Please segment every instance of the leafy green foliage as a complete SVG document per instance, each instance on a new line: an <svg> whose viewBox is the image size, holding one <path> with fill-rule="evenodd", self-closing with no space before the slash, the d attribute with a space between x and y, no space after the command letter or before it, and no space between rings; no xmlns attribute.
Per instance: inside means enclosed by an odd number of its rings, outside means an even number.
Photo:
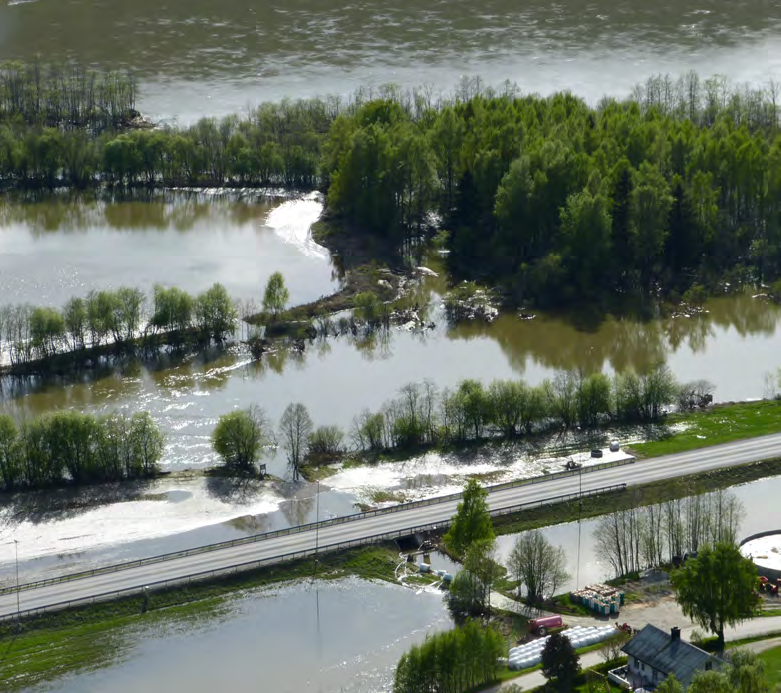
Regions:
<svg viewBox="0 0 781 693"><path fill-rule="evenodd" d="M394 683L394 693L434 693L440 691L461 693L494 680L498 671L497 659L504 654L504 644L502 636L491 627L484 629L475 621L469 621L462 627L428 637L422 645L414 645L410 651L402 656L397 666Z"/></svg>
<svg viewBox="0 0 781 693"><path fill-rule="evenodd" d="M488 492L474 479L470 479L467 483L463 492L462 500L459 504L450 529L443 537L445 544L449 550L459 557L464 556L471 545L478 541L492 541L495 537L487 503Z"/></svg>
<svg viewBox="0 0 781 693"><path fill-rule="evenodd" d="M212 435L212 447L228 468L243 472L255 472L257 462L263 454L264 448L273 440L265 412L259 407L253 406L247 409L235 411L221 416Z"/></svg>
<svg viewBox="0 0 781 693"><path fill-rule="evenodd" d="M269 278L265 288L263 302L263 310L273 315L276 315L284 310L286 305L289 300L289 292L285 284L283 275L279 272L274 272Z"/></svg>
<svg viewBox="0 0 781 693"><path fill-rule="evenodd" d="M558 372L553 379L533 388L520 380L495 381L487 387L475 380L464 380L453 390L443 389L440 393L431 382L410 383L400 388L398 397L384 404L379 412L363 411L353 419L352 440L360 450L410 449L420 445L459 444L489 436L498 436L507 439L541 430L576 426L595 427L606 422L634 423L660 420L668 406L679 401L682 390L666 366L660 365L639 374L629 371L614 376L612 380L602 373L588 375L571 371Z"/></svg>
<svg viewBox="0 0 781 693"><path fill-rule="evenodd" d="M310 434L307 443L307 455L312 456L335 456L339 454L344 450L343 445L345 436L343 430L333 424L328 426L319 426Z"/></svg>
<svg viewBox="0 0 781 693"><path fill-rule="evenodd" d="M100 417L73 411L59 411L25 421L19 429L9 416L0 414L0 482L5 490L45 488L68 483L81 484L148 477L156 474L165 446L165 439L148 412L142 412L129 416L120 412Z"/></svg>
<svg viewBox="0 0 781 693"><path fill-rule="evenodd" d="M217 283L196 298L194 306L194 311L198 328L204 333L214 337L218 341L223 339L235 330L238 322L238 311L233 301L222 284Z"/></svg>
<svg viewBox="0 0 781 693"><path fill-rule="evenodd" d="M135 101L134 81L118 74L96 75L75 67L9 64L0 71L0 180L27 186L84 185L104 182L113 185L277 184L328 189L328 210L350 230L396 250L410 249L415 239L432 231L432 213L444 220L453 270L471 279L487 279L519 301L533 300L540 304L591 301L616 289L652 293L661 285L682 294L695 283L711 289L725 275L771 283L781 275L781 215L776 202L781 194L781 151L777 105L766 91L731 87L718 78L703 81L692 73L675 82L666 77L652 78L624 102L605 99L595 108L566 92L547 97L473 90L433 103L388 88L376 99L287 101L259 106L245 117L205 118L190 126L127 130L125 123Z"/></svg>
<svg viewBox="0 0 781 693"><path fill-rule="evenodd" d="M700 550L698 556L687 561L681 569L672 572L671 581L676 591L676 599L686 616L718 636L719 646L723 648L725 626L739 623L753 616L759 601L757 590L757 570L752 561L744 557L735 545L718 542L713 548L706 546Z"/></svg>
<svg viewBox="0 0 781 693"><path fill-rule="evenodd" d="M684 693L684 689L681 683L677 679L673 673L663 680L662 683L658 685L656 689L657 693Z"/></svg>

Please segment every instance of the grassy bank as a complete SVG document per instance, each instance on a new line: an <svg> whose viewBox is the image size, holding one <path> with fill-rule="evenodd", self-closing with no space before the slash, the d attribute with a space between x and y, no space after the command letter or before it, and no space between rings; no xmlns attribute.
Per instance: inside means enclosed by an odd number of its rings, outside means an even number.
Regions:
<svg viewBox="0 0 781 693"><path fill-rule="evenodd" d="M765 662L765 670L767 675L770 691L776 691L781 684L781 647L776 647L757 656Z"/></svg>
<svg viewBox="0 0 781 693"><path fill-rule="evenodd" d="M681 498L781 474L781 458L764 462L748 464L675 479L669 479L632 487L624 491L583 498L581 507L578 500L534 508L496 519L494 522L497 534L510 534L541 527L595 517L614 511L654 504L675 498Z"/></svg>
<svg viewBox="0 0 781 693"><path fill-rule="evenodd" d="M107 666L118 659L142 634L153 631L157 637L168 628L184 623L192 623L229 613L231 600L245 595L247 591L286 581L307 579L316 574L319 579L334 579L350 575L395 582L394 570L398 562L398 552L394 544L389 543L336 553L322 554L317 563L311 558L229 576L211 581L186 585L150 594L147 612L142 614L143 597L134 596L43 615L24 620L20 634L15 632L15 624L7 622L0 625L0 679L3 683L3 690L20 690L64 675L70 672Z"/></svg>
<svg viewBox="0 0 781 693"><path fill-rule="evenodd" d="M781 402L773 400L764 401L721 404L702 411L669 415L665 423L666 432L657 439L640 444L632 445L632 451L643 457L661 456L764 435L781 431Z"/></svg>

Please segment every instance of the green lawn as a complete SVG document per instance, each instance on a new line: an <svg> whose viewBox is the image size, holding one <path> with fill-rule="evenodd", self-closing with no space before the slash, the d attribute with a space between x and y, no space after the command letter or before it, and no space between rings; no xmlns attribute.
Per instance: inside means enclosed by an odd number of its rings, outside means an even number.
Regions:
<svg viewBox="0 0 781 693"><path fill-rule="evenodd" d="M781 431L781 402L772 401L755 402L721 405L702 411L683 414L673 414L665 421L668 433L656 440L631 446L633 451L647 457L665 455L768 434ZM685 431L675 432L676 427L685 427Z"/></svg>
<svg viewBox="0 0 781 693"><path fill-rule="evenodd" d="M765 662L766 668L766 672L768 679L770 692L775 691L777 686L781 686L781 647L777 647L760 654L759 658Z"/></svg>

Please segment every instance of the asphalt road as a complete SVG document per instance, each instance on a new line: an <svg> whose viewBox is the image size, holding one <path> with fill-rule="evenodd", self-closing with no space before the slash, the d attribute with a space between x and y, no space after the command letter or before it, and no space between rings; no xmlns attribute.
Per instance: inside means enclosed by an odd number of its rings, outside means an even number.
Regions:
<svg viewBox="0 0 781 693"><path fill-rule="evenodd" d="M489 499L491 509L501 509L579 492L580 482L584 492L623 483L629 486L768 459L781 457L781 433L679 454L653 458L626 465L573 476L492 492ZM22 591L19 596L22 610L42 608L116 591L136 588L203 572L226 569L243 563L274 558L289 553L314 549L316 538L314 529L302 532L131 568ZM419 526L446 521L455 514L457 500L403 510L321 528L317 539L320 547L350 541L360 542L384 533L402 532ZM11 593L0 596L0 617L14 615L17 609L17 593Z"/></svg>

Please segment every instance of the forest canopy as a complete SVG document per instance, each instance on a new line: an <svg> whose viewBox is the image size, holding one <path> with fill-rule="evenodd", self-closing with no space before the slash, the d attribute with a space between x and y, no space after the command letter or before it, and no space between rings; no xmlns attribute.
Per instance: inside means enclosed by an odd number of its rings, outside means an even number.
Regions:
<svg viewBox="0 0 781 693"><path fill-rule="evenodd" d="M0 180L24 186L151 185L283 185L327 190L328 214L346 232L377 238L398 249L409 248L421 237L443 229L454 273L496 286L517 302L532 300L541 306L593 301L616 291L655 294L661 289L683 292L697 284L714 288L720 281L770 283L781 275L781 142L779 131L779 85L771 82L764 88L737 87L718 77L704 80L692 72L678 79L654 77L624 101L606 98L594 106L571 94L525 95L509 84L501 93L468 79L449 97L391 87L355 93L349 100L335 97L264 104L241 117L206 118L189 127L123 129L116 116L136 102L133 83L118 76L90 80L78 71L45 80L35 70L0 70ZM69 112L61 101L68 94L75 105ZM94 127L72 127L94 116Z"/></svg>

